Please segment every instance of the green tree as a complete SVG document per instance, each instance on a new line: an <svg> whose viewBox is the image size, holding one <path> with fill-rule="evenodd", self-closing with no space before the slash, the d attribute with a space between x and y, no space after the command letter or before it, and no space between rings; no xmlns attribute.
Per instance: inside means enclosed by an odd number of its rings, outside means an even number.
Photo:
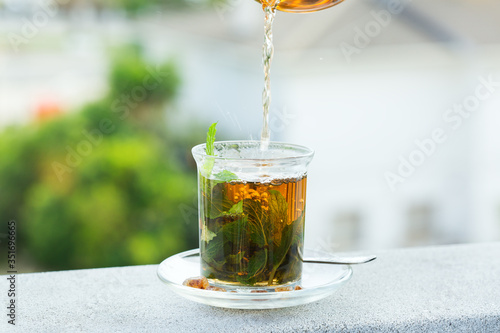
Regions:
<svg viewBox="0 0 500 333"><path fill-rule="evenodd" d="M180 81L175 65L171 62L156 67L145 62L138 50L129 51L116 58L111 66L109 94L101 100L88 105L78 112L73 112L44 121L6 129L0 136L0 215L4 219L19 219L18 228L19 243L25 255L32 259L39 269L65 269L159 263L163 258L185 249L196 247L197 241L196 191L196 170L188 153L190 146L203 137L203 133L186 128L186 133L201 133L200 138L189 137L184 140L168 132L165 125L168 119L163 107L174 100ZM151 76L152 67L163 73L155 86L145 87L144 80Z"/></svg>

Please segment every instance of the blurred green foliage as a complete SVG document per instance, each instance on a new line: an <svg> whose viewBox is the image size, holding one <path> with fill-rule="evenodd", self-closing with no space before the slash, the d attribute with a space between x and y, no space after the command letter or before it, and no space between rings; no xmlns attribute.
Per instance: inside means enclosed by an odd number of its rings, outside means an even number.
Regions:
<svg viewBox="0 0 500 333"><path fill-rule="evenodd" d="M162 0L151 0L147 1L139 0L103 0L98 3L101 7L115 8L120 8L133 15L154 11L171 10L178 10L187 9L194 10L210 8L216 8L226 3L228 0L170 0L166 1Z"/></svg>
<svg viewBox="0 0 500 333"><path fill-rule="evenodd" d="M145 62L137 48L121 51L110 68L110 94L101 100L86 106L80 111L56 116L27 125L9 128L0 134L0 214L3 220L14 219L18 221L18 246L38 270L66 269L158 263L168 256L185 249L197 247L196 184L196 170L190 154L190 147L203 140L204 132L187 128L185 133L200 133L198 137L188 134L183 137L169 133L166 124L170 115L165 112L165 105L173 101L180 83L175 65L171 62L156 67Z"/></svg>

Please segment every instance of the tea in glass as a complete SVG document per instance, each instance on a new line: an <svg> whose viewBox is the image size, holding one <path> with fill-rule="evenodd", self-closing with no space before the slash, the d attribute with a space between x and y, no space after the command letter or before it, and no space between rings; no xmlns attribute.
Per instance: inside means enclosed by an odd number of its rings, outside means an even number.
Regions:
<svg viewBox="0 0 500 333"><path fill-rule="evenodd" d="M238 142L220 142L215 144L216 157L204 155L204 144L192 149L198 165L199 175L199 212L200 236L201 274L216 284L223 284L253 286L274 286L291 284L301 279L302 263L299 253L303 251L307 174L307 166L312 158L313 152L305 147L271 142L266 150L260 150L260 141L242 141Z"/></svg>

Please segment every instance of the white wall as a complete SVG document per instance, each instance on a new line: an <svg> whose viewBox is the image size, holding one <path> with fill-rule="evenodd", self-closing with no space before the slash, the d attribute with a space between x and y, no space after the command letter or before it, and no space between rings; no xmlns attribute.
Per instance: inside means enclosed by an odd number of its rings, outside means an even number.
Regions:
<svg viewBox="0 0 500 333"><path fill-rule="evenodd" d="M444 54L438 47L421 45L418 53L409 48L406 55L400 47L398 57L392 57L392 64L388 65L384 59L386 54L394 54L390 48L371 50L370 61L351 66L323 68L314 75L289 76L284 81L288 102L298 113L287 133L286 140L310 146L317 151L310 170L307 215L308 227L307 240L309 244L316 244L340 231L333 224L335 216L346 211L357 211L360 215L360 242L353 244L333 244L332 247L378 248L406 245L405 234L409 222L407 212L412 206L421 205L430 207L432 228L429 242L435 243L459 242L500 239L499 157L500 132L498 128L498 112L500 88L489 98L456 130L443 120L443 114L456 103L462 103L467 96L473 95L479 83L476 76L492 74L491 68L477 68L476 58L463 59ZM399 154L407 157L417 147L413 141L429 138L435 128L442 128L448 137L403 184L398 184L395 192L391 191L384 177L386 171L396 172ZM496 79L500 82L497 68Z"/></svg>

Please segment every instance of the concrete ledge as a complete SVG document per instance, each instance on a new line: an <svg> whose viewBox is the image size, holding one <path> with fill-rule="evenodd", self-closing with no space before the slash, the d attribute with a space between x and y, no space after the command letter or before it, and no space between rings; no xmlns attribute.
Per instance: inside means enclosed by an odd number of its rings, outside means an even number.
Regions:
<svg viewBox="0 0 500 333"><path fill-rule="evenodd" d="M500 243L484 244L434 247L378 252L379 258L374 263L354 267L354 275L351 281L333 296L309 305L273 310L234 310L215 308L191 302L176 295L160 282L156 276L157 265L56 272L17 275L18 290L16 327L7 324L6 310L8 285L4 275L1 280L2 310L0 328L2 332L246 332L477 332L500 332Z"/></svg>

